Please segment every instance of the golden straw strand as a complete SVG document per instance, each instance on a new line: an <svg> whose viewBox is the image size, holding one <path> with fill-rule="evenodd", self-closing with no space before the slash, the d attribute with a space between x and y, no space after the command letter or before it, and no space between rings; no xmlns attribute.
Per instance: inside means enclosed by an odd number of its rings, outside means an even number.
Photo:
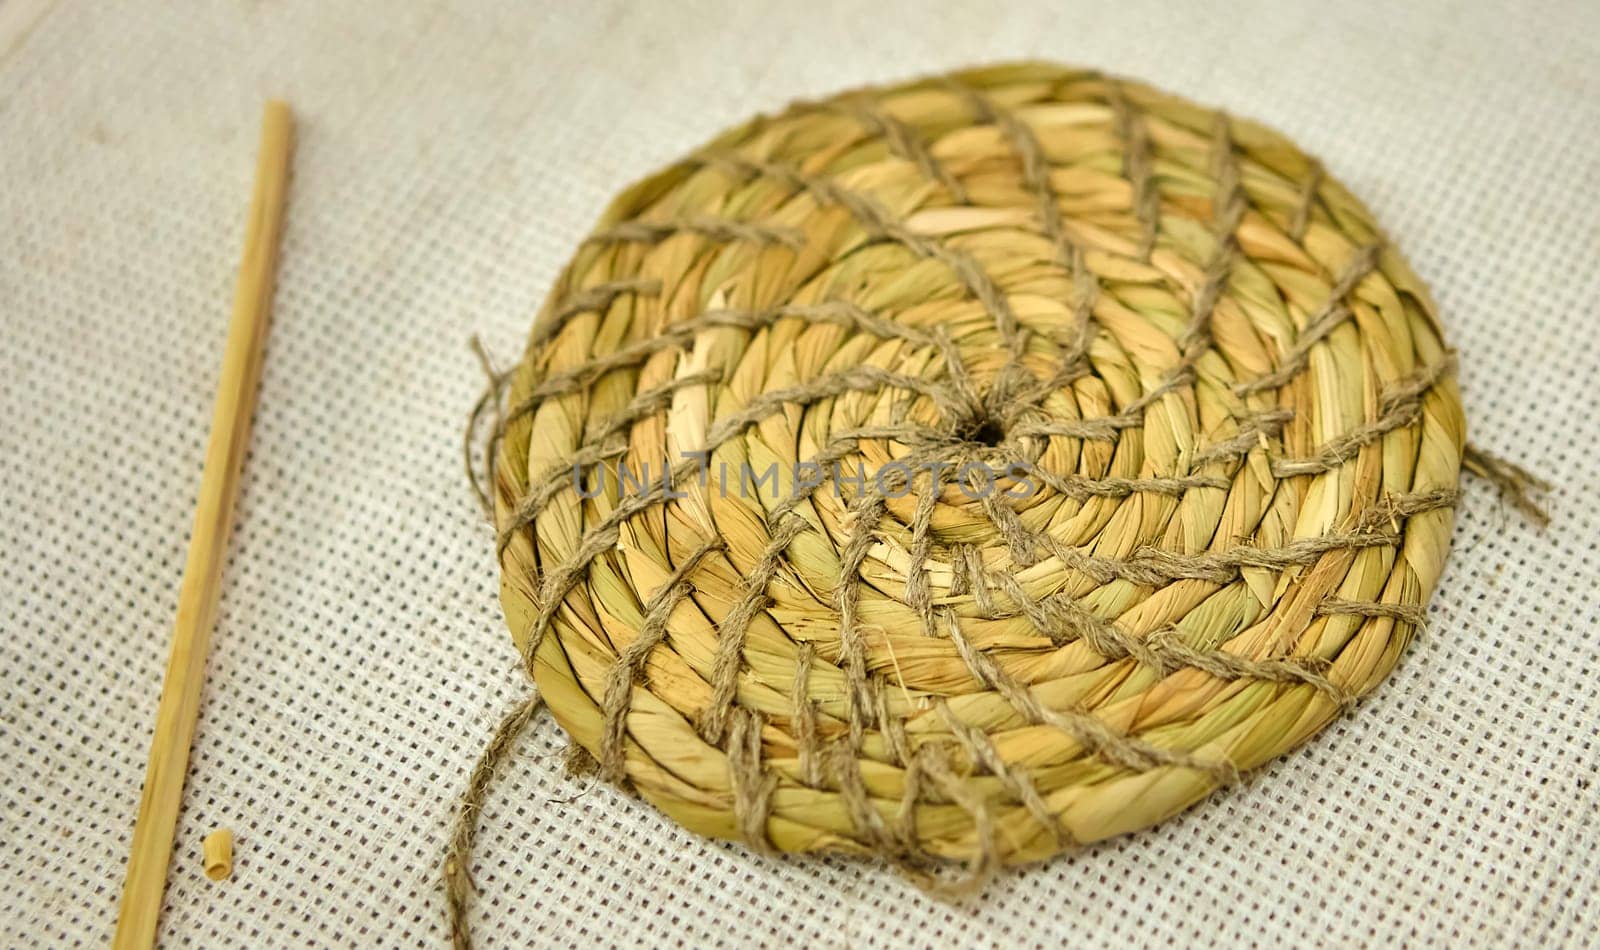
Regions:
<svg viewBox="0 0 1600 950"><path fill-rule="evenodd" d="M176 615L171 652L160 701L113 946L120 948L153 947L196 719L210 634L213 624L243 458L248 440L269 317L292 138L292 116L286 103L271 100L265 105L254 193L189 550Z"/></svg>
<svg viewBox="0 0 1600 950"><path fill-rule="evenodd" d="M214 881L224 880L231 875L233 864L233 831L228 828L218 828L211 833L203 840L202 847L203 869L208 878Z"/></svg>

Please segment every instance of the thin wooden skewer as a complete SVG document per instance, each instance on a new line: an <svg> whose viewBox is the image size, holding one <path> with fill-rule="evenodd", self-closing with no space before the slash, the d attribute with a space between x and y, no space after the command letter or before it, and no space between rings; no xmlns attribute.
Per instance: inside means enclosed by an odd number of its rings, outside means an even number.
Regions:
<svg viewBox="0 0 1600 950"><path fill-rule="evenodd" d="M194 731L242 461L248 441L269 318L294 121L286 103L271 100L265 105L254 193L189 550L181 588L171 650L160 701L113 946L122 950L151 947L154 943Z"/></svg>

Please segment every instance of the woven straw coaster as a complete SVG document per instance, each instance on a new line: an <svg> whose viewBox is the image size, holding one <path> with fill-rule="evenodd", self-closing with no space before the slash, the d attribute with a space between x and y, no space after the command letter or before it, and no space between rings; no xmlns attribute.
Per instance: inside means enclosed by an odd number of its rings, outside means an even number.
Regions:
<svg viewBox="0 0 1600 950"><path fill-rule="evenodd" d="M741 126L619 196L561 276L511 377L494 478L504 608L515 642L553 715L602 772L693 830L770 851L881 854L916 873L954 860L983 873L1153 824L1304 741L1386 676L1418 627L1448 549L1465 428L1448 351L1427 292L1357 200L1278 133L1137 85L1049 64L986 68L799 105Z"/></svg>

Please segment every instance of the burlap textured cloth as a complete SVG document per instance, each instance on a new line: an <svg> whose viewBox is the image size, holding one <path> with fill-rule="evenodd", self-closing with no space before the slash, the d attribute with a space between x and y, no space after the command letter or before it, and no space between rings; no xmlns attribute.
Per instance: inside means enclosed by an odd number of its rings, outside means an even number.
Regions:
<svg viewBox="0 0 1600 950"><path fill-rule="evenodd" d="M475 930L483 943L960 945L1197 940L1581 942L1593 939L1600 882L1595 609L1597 519L1582 498L1600 479L1587 381L1599 368L1596 308L1597 15L1591 6L1305 5L1086 8L728 4L706 9L607 7L331 10L325 5L178 8L12 2L0 7L0 309L6 332L3 369L0 750L6 931L29 943L103 942L110 933L182 559L229 292L260 98L282 92L304 117L273 336L163 927L173 943L409 945L446 936L438 869L453 798L499 711L521 692L486 560L494 542L460 476L459 427L482 382L465 340L480 331L494 353L513 353L560 266L616 189L747 116L793 99L984 61L1042 56L1134 76L1280 128L1367 202L1434 293L1460 359L1462 398L1476 440L1555 481L1552 530L1539 535L1469 480L1424 633L1386 684L1306 749L1154 830L997 880L981 901L947 907L870 862L763 858L686 833L649 807L562 773L557 729L543 720L516 750L485 809ZM198 842L221 823L237 830L235 877L220 886L203 878Z"/></svg>

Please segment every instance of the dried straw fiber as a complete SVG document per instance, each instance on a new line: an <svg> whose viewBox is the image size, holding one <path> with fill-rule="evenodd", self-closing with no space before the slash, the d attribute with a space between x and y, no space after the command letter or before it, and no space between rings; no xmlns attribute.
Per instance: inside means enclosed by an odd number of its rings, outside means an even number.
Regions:
<svg viewBox="0 0 1600 950"><path fill-rule="evenodd" d="M508 383L492 484L505 612L516 644L553 715L603 772L695 831L768 851L882 854L916 875L959 861L973 876L1151 825L1303 742L1386 676L1417 629L1448 550L1465 430L1448 350L1428 293L1356 199L1278 133L1134 83L1032 62L981 69L797 105L733 130L618 196L561 276Z"/></svg>

